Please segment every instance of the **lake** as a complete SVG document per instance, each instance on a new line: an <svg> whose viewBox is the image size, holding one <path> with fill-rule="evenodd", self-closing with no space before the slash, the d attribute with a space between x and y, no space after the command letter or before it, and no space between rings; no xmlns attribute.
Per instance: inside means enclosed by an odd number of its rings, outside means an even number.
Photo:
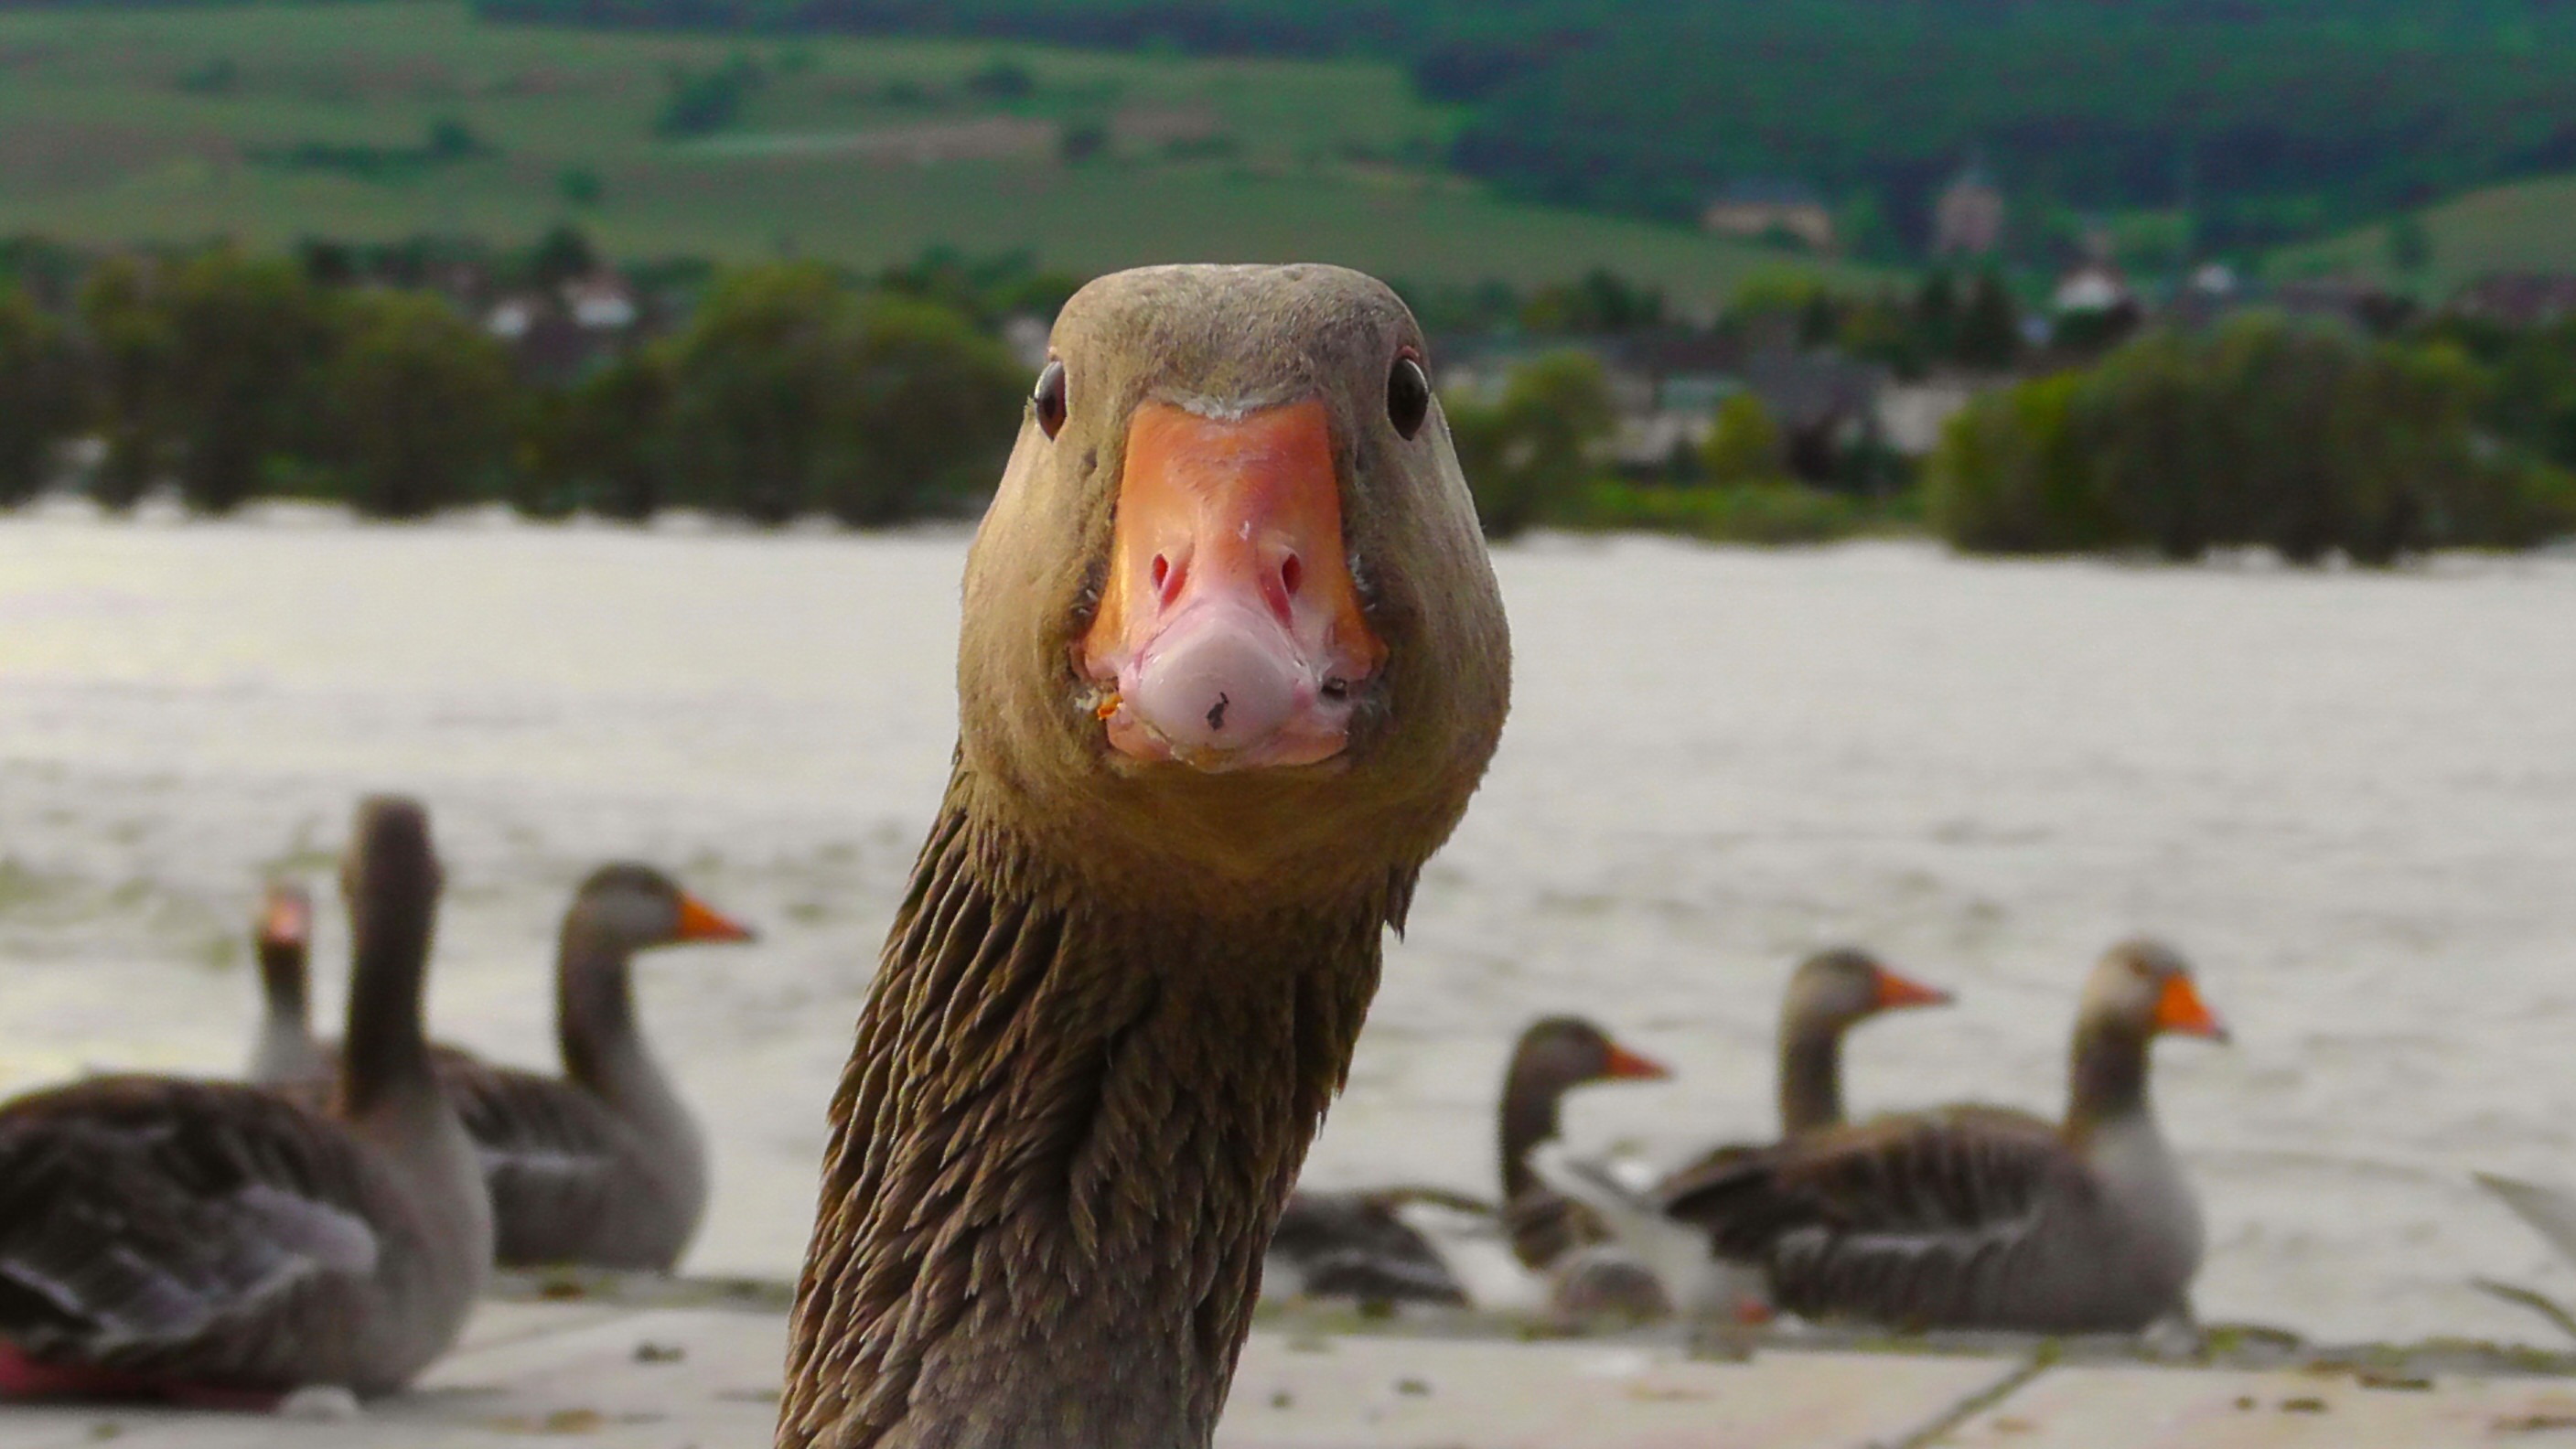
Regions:
<svg viewBox="0 0 2576 1449"><path fill-rule="evenodd" d="M1499 554L1518 652L1515 712L1486 787L1427 877L1309 1178L1330 1185L1425 1179L1491 1191L1494 1090L1510 1038L1534 1014L1580 1010L1681 1069L1675 1082L1579 1093L1567 1116L1574 1141L1670 1154L1767 1128L1777 991L1801 952L1850 939L1962 997L1957 1007L1871 1025L1847 1054L1856 1112L1973 1097L2056 1112L2075 988L2105 944L2144 929L2182 945L2238 1041L2159 1048L2156 1100L2202 1191L2212 1235L2199 1312L2357 1338L2459 1333L2545 1341L2550 1330L2466 1287L2480 1273L2576 1294L2576 1274L2467 1181L2481 1167L2576 1183L2576 560L2453 558L2402 573L2297 572L2249 560L2183 570L2084 562L1966 562L1911 543L1768 553L1637 540L1543 539ZM790 1276L802 1255L826 1105L887 920L945 777L953 734L952 654L964 537L453 523L375 528L287 508L232 522L103 522L60 508L0 521L0 1082L13 1091L96 1065L229 1072L246 1054L255 996L245 934L260 879L282 868L324 887L358 792L402 788L430 801L451 884L430 1008L439 1034L512 1061L551 1061L551 936L570 887L603 858L645 858L765 931L760 945L647 956L638 975L648 1029L715 1140L718 1193L692 1269ZM322 1009L336 1017L345 930L324 912Z"/></svg>

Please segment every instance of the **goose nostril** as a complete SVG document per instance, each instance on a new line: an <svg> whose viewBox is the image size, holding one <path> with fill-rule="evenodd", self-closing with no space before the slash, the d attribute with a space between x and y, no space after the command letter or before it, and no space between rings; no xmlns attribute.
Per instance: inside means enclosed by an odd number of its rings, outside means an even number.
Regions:
<svg viewBox="0 0 2576 1449"><path fill-rule="evenodd" d="M1292 552L1282 562L1279 573L1280 582L1285 593L1292 598L1298 593L1301 584L1303 571L1301 559Z"/></svg>
<svg viewBox="0 0 2576 1449"><path fill-rule="evenodd" d="M1173 571L1168 555L1157 553L1152 560L1150 567L1150 580L1153 590L1164 603L1169 604L1172 590L1168 587Z"/></svg>

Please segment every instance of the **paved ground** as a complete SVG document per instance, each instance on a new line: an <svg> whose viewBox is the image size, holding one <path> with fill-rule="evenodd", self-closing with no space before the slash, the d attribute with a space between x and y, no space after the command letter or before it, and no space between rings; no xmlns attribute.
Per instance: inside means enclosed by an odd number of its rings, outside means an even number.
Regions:
<svg viewBox="0 0 2576 1449"><path fill-rule="evenodd" d="M2022 1345L1947 1350L1767 1348L1737 1362L1692 1355L1677 1344L1340 1333L1273 1322L1246 1349L1220 1449L1935 1449L2466 1449L2470 1446L2576 1446L2576 1378L2515 1372L2502 1358L2470 1372L2381 1367L2208 1368L2083 1361ZM531 1301L488 1303L462 1346L407 1396L358 1408L324 1398L282 1417L56 1407L0 1411L0 1449L398 1449L523 1449L551 1443L613 1449L751 1449L768 1444L784 1330L774 1307Z"/></svg>

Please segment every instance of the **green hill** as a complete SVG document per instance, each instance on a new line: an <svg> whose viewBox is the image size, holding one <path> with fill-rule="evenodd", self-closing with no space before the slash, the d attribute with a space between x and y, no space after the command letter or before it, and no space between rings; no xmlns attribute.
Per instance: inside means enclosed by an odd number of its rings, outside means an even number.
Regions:
<svg viewBox="0 0 2576 1449"><path fill-rule="evenodd" d="M2361 274L2439 298L2463 283L2490 272L2576 272L2576 176L2556 176L2481 189L2413 214L2424 242L2425 265L2416 273L2403 273L2394 265L2390 223L2374 224L2314 245L2285 250L2273 258L2268 270L2278 276Z"/></svg>
<svg viewBox="0 0 2576 1449"><path fill-rule="evenodd" d="M1027 249L1043 264L1084 272L1171 258L1326 259L1423 284L1560 281L1597 266L1662 287L1678 302L1710 304L1785 255L1667 226L1504 200L1444 169L1460 111L1421 102L1396 64L1128 55L995 43L838 38L753 41L548 28L479 21L461 4L371 0L341 5L0 11L0 229L99 244L230 236L263 246L314 236L380 240L423 232L523 239L558 221L577 221L614 254L743 260L792 254L873 267L911 259L935 244L979 255Z"/></svg>
<svg viewBox="0 0 2576 1449"><path fill-rule="evenodd" d="M1738 180L1791 179L1823 191L1852 237L1888 256L1920 255L1934 194L1971 155L1982 156L2016 202L2018 249L2028 258L2063 253L2093 214L2188 209L2200 244L2232 254L2325 236L2397 210L2498 182L2576 169L2576 6L2560 0L1477 0L477 0L488 13L611 24L784 32L1002 36L1203 53L1368 55L1401 62L1421 93L1465 108L1449 154L1458 168L1531 198L1676 218L1692 217L1714 189Z"/></svg>

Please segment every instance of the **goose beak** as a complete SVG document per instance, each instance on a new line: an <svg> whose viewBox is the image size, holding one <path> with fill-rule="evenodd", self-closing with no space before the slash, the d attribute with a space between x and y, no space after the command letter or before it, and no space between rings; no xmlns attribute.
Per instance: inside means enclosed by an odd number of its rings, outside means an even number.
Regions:
<svg viewBox="0 0 2576 1449"><path fill-rule="evenodd" d="M1365 622L1344 539L1335 452L1325 405L1312 398L1234 418L1210 418L1159 401L1140 404L1130 419L1108 570L1097 615L1076 647L1076 664L1099 691L1096 704L1111 750L1141 761L1174 761L1207 772L1320 763L1343 751L1358 689L1380 669L1387 651Z"/></svg>
<svg viewBox="0 0 2576 1449"><path fill-rule="evenodd" d="M2167 978L2159 994L2152 1021L2156 1031L2201 1037L2223 1043L2231 1040L2226 1028L2202 1000L2188 977L2178 975Z"/></svg>
<svg viewBox="0 0 2576 1449"><path fill-rule="evenodd" d="M757 939L754 931L715 910L697 898L683 893L680 899L679 916L676 940L684 942L747 942Z"/></svg>
<svg viewBox="0 0 2576 1449"><path fill-rule="evenodd" d="M1877 969L1875 1007L1880 1010L1950 1005L1955 998L1949 992L1920 983L1884 967Z"/></svg>
<svg viewBox="0 0 2576 1449"><path fill-rule="evenodd" d="M1613 1042L1608 1046L1603 1074L1607 1079L1651 1081L1669 1079L1673 1073L1660 1062Z"/></svg>

